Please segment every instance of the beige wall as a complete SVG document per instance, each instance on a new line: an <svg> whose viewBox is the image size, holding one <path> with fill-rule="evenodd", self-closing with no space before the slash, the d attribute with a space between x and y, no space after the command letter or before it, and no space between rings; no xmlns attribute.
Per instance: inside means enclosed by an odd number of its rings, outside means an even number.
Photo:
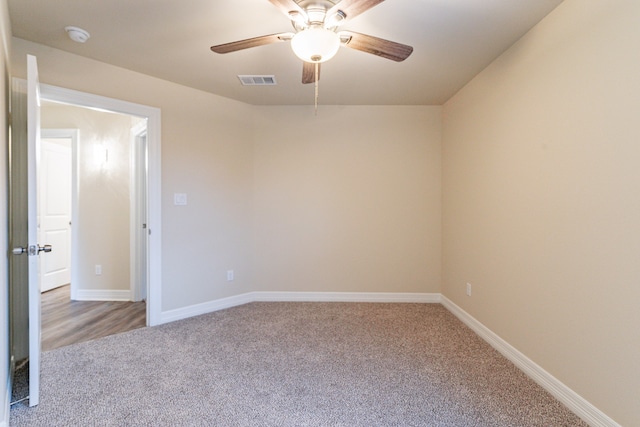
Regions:
<svg viewBox="0 0 640 427"><path fill-rule="evenodd" d="M130 159L131 129L140 120L134 117L60 104L45 103L41 109L41 128L46 129L79 129L78 156L79 160L78 175L79 190L78 205L79 218L74 218L78 232L77 264L73 266L78 276L77 290L130 290ZM106 162L96 158L96 146L103 146L108 153ZM95 265L102 265L102 275L95 275Z"/></svg>
<svg viewBox="0 0 640 427"><path fill-rule="evenodd" d="M440 139L441 107L388 107L320 106L317 117L311 107L257 107L256 112L254 171L255 269L254 289L268 291L423 292L440 293Z"/></svg>
<svg viewBox="0 0 640 427"><path fill-rule="evenodd" d="M0 127L0 175L4 181L0 188L0 223L8 224L7 166L8 138L8 105L10 94L9 47L11 40L11 31L6 0L0 0ZM8 401L7 386L9 370L9 334L7 321L8 317L8 262L5 256L0 262L0 340L2 351L0 351L0 400L0 423L8 419L8 409L3 403ZM8 253L7 225L0 227L0 253Z"/></svg>
<svg viewBox="0 0 640 427"><path fill-rule="evenodd" d="M622 425L640 425L640 261L640 27L640 3L636 0L565 0L558 8L444 105L443 148L443 293L538 364ZM466 281L474 285L471 298L464 294Z"/></svg>

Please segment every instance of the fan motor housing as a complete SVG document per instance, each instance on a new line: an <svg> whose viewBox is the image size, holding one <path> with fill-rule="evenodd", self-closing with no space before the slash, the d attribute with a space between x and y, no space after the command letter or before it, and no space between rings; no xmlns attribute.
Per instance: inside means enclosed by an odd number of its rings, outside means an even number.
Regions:
<svg viewBox="0 0 640 427"><path fill-rule="evenodd" d="M338 3L338 1L322 0L303 0L297 4L306 12L306 26L319 25L324 25L327 21L327 12ZM305 27L295 20L293 21L294 27L298 30Z"/></svg>

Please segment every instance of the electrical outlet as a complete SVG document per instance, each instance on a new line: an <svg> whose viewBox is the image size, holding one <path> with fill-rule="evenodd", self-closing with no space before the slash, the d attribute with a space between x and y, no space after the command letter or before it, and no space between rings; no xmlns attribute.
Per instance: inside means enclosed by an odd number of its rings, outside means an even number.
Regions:
<svg viewBox="0 0 640 427"><path fill-rule="evenodd" d="M102 266L100 265L95 265L95 275L102 275Z"/></svg>
<svg viewBox="0 0 640 427"><path fill-rule="evenodd" d="M470 283L466 283L466 292L467 296L471 296L472 292L472 285Z"/></svg>
<svg viewBox="0 0 640 427"><path fill-rule="evenodd" d="M234 279L234 271L232 270L228 270L227 273L227 281L233 281Z"/></svg>

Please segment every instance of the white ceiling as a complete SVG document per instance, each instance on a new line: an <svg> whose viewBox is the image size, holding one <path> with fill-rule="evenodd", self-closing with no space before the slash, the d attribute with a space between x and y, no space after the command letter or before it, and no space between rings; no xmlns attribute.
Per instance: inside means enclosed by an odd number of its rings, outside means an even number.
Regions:
<svg viewBox="0 0 640 427"><path fill-rule="evenodd" d="M312 84L302 85L301 80L302 63L292 52L288 42L258 47L223 55L212 53L209 46L268 34L293 31L289 19L267 0L8 0L10 16L14 36L248 103L260 105L289 105L314 104L314 88ZM414 52L407 60L398 63L348 48L341 48L336 57L323 64L319 88L319 103L342 105L440 105L556 7L563 0L387 0L346 23L342 28L414 46ZM278 86L242 86L237 78L238 74L272 74L276 76ZM70 25L85 28L92 36L85 44L75 43L67 37L64 27Z"/></svg>

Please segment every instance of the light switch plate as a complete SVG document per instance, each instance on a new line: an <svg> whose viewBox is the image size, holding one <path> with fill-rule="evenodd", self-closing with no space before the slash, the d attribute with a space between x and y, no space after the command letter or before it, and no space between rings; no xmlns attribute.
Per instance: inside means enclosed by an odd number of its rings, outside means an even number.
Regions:
<svg viewBox="0 0 640 427"><path fill-rule="evenodd" d="M174 193L174 205L178 206L182 206L187 205L187 194L185 193Z"/></svg>

